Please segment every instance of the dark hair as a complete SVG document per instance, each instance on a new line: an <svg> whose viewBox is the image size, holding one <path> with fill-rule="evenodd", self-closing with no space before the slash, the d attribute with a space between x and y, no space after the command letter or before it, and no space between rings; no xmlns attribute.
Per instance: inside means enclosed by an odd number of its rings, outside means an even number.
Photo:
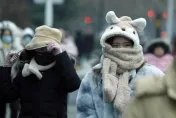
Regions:
<svg viewBox="0 0 176 118"><path fill-rule="evenodd" d="M10 29L6 28L2 29L1 30L1 34L0 35L2 39L3 36L5 31L9 31L11 36L13 37L12 32Z"/></svg>
<svg viewBox="0 0 176 118"><path fill-rule="evenodd" d="M35 51L33 50L25 50L25 49L21 52L20 56L20 60L26 61L27 60L31 60L35 54Z"/></svg>
<svg viewBox="0 0 176 118"><path fill-rule="evenodd" d="M147 52L150 53L154 53L154 50L158 47L160 47L164 49L164 54L170 53L170 49L168 45L163 42L158 42L156 43L155 43L149 46Z"/></svg>
<svg viewBox="0 0 176 118"><path fill-rule="evenodd" d="M110 44L111 46L113 42L113 40L117 37L122 37L124 36L115 36L108 38L106 41L106 43ZM124 38L128 40L132 43L133 46L134 44L134 42L128 38L124 37Z"/></svg>

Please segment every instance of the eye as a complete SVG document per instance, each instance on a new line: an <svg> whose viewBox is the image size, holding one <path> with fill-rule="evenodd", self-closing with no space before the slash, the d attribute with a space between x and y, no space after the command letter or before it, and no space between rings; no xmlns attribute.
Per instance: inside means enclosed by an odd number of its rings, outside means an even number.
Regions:
<svg viewBox="0 0 176 118"><path fill-rule="evenodd" d="M122 31L125 31L125 28L122 28Z"/></svg>
<svg viewBox="0 0 176 118"><path fill-rule="evenodd" d="M133 34L135 34L135 31L133 31Z"/></svg>
<svg viewBox="0 0 176 118"><path fill-rule="evenodd" d="M109 28L112 29L113 29L113 27Z"/></svg>
<svg viewBox="0 0 176 118"><path fill-rule="evenodd" d="M122 46L126 47L131 47L133 46L129 43L127 43Z"/></svg>
<svg viewBox="0 0 176 118"><path fill-rule="evenodd" d="M113 44L112 47L114 48L118 48L120 46L117 44Z"/></svg>

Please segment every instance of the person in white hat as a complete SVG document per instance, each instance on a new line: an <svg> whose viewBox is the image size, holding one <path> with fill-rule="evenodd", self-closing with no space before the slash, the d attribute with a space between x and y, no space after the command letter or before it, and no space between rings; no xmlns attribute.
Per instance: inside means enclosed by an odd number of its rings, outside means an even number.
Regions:
<svg viewBox="0 0 176 118"><path fill-rule="evenodd" d="M24 29L23 34L21 40L21 44L25 49L25 47L32 39L34 35L34 31L30 28L28 27Z"/></svg>
<svg viewBox="0 0 176 118"><path fill-rule="evenodd" d="M62 49L60 48L61 36L61 32L57 29L46 26L39 26L36 30L34 37L30 43L25 46L25 51L22 52L19 58L26 62L22 68L22 70L18 72L16 77L14 78L12 84L9 80L9 77L0 78L0 85L1 95L4 95L6 102L11 102L19 98L21 102L21 108L19 118L27 118L25 117L37 118L41 117L42 118L67 118L67 94L74 91L78 89L80 85L80 80L74 68L74 66L66 52L62 52Z"/></svg>
<svg viewBox="0 0 176 118"><path fill-rule="evenodd" d="M151 65L145 63L142 46L140 45L138 32L142 32L146 25L146 20L143 18L133 20L129 17L125 16L118 18L113 11L109 11L106 16L106 21L110 24L104 32L100 40L100 43L102 47L103 53L102 57L99 64L94 67L91 71L87 73L83 80L80 86L77 98L77 118L121 118L125 108L127 104L130 99L130 97L134 95L134 88L133 81L143 76L147 76L154 75L163 76L164 74L162 71Z"/></svg>

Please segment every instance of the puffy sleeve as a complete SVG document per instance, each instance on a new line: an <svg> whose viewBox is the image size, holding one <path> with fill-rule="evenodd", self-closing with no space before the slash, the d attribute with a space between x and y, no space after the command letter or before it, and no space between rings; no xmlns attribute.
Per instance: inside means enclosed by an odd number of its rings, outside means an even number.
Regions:
<svg viewBox="0 0 176 118"><path fill-rule="evenodd" d="M143 66L144 67L140 69L137 74L139 76L157 76L161 77L165 75L161 70L154 66L150 64L146 64Z"/></svg>
<svg viewBox="0 0 176 118"><path fill-rule="evenodd" d="M15 78L14 79L12 83L11 78L11 68L7 67L0 67L0 88L1 94L4 98L6 101L7 102L12 102L18 99L19 97L19 93L20 85L18 80L19 76L18 76Z"/></svg>
<svg viewBox="0 0 176 118"><path fill-rule="evenodd" d="M56 58L56 66L58 70L58 72L61 76L61 81L63 88L64 86L63 91L69 92L72 92L78 89L80 85L81 81L75 70L74 65L70 59L66 52L64 52L62 53L57 55Z"/></svg>
<svg viewBox="0 0 176 118"><path fill-rule="evenodd" d="M91 89L90 83L90 79L93 79L88 75L91 73L88 73L83 79L80 87L78 92L77 99L76 104L77 102L77 118L98 118L96 112L93 99Z"/></svg>

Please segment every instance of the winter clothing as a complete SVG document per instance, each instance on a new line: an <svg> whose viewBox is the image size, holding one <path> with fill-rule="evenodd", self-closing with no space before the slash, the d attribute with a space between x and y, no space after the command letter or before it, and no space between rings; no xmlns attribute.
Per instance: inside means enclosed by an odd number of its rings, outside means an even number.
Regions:
<svg viewBox="0 0 176 118"><path fill-rule="evenodd" d="M47 49L48 52L53 53L53 55L59 55L57 54L62 53L62 49L61 46L55 43L52 42L48 44Z"/></svg>
<svg viewBox="0 0 176 118"><path fill-rule="evenodd" d="M161 57L158 57L152 54L146 54L145 57L148 63L149 63L155 66L164 72L166 71L168 66L171 62L173 60L173 56L169 54L167 54Z"/></svg>
<svg viewBox="0 0 176 118"><path fill-rule="evenodd" d="M38 65L35 60L34 57L30 62L28 65L27 62L24 66L23 70L22 71L22 76L25 77L26 77L32 74L36 75L38 79L42 79L43 76L42 75L40 71L45 71L51 68L55 65L55 62L52 63L46 66Z"/></svg>
<svg viewBox="0 0 176 118"><path fill-rule="evenodd" d="M135 85L136 90L135 88L136 95L129 105L125 113L124 118L175 118L176 116L176 111L175 113L176 107L176 86L175 88L176 80L175 81L176 73L176 61L175 58L172 64L166 72L166 76L162 77L163 78L155 76L150 78L141 79L140 81L138 80Z"/></svg>
<svg viewBox="0 0 176 118"><path fill-rule="evenodd" d="M41 80L40 80L33 74L30 75L26 77L23 77L21 72L14 78L13 83L7 82L8 78L3 79L1 83L5 83L0 87L4 86L3 87L5 99L9 102L13 101L19 98L21 102L21 111L19 117L20 118L40 118L38 117L47 118L67 118L67 96L68 92L70 92L74 91L79 88L80 82L80 80L66 52L64 52L56 56L56 62L55 66L46 71L41 71L41 72L43 76Z"/></svg>
<svg viewBox="0 0 176 118"><path fill-rule="evenodd" d="M105 31L101 38L100 43L103 50L103 54L100 65L94 67L92 71L87 74L83 80L77 96L77 118L85 118L89 117L94 118L120 118L130 98L130 94L133 95L133 81L141 76L152 75L160 75L160 76L164 75L160 70L150 65L145 64L144 60L142 47L140 46L137 31L142 31L146 25L146 21L142 18L138 19L132 21L131 18L125 16L120 18L117 18L114 12L111 11L107 13L106 18L107 21L110 25ZM132 48L115 48L109 45L106 41L111 39L116 36L121 36L131 40L134 44Z"/></svg>
<svg viewBox="0 0 176 118"><path fill-rule="evenodd" d="M30 43L25 46L25 49L28 50L33 50L39 48L45 47L49 44L47 43L54 42L59 43L60 45L62 35L60 31L58 29L52 28L49 27L44 25L45 26L41 26L35 29L37 30L35 31L36 33L34 37Z"/></svg>
<svg viewBox="0 0 176 118"><path fill-rule="evenodd" d="M18 58L18 54L14 52L10 51L12 52L9 52L6 58L5 64L4 65L5 67L9 67L13 66L15 62L16 62Z"/></svg>
<svg viewBox="0 0 176 118"><path fill-rule="evenodd" d="M5 118L5 114L6 104L4 96L2 94L2 90L0 85L0 94L1 94L0 97L0 118ZM9 67L4 67L0 66L0 80L3 78L8 78L6 77L10 78L10 76L11 68ZM2 83L0 83L1 86Z"/></svg>
<svg viewBox="0 0 176 118"><path fill-rule="evenodd" d="M146 23L145 19L140 19L132 21L131 17L124 16L120 18L117 17L113 11L111 11L107 13L106 18L107 22L110 24L110 28L108 27L103 34L101 38L100 43L102 45L103 53L102 62L103 60L103 69L102 73L103 83L103 90L104 94L105 102L111 103L112 101L114 104L114 106L117 111L123 112L123 109L126 105L130 97L130 91L129 87L125 87L129 85L122 86L118 85L118 81L120 78L125 80L126 79L127 79L126 75L128 75L128 70L134 70L140 67L144 62L143 51L141 46L139 43L139 38L136 30L135 27L140 27L141 31L143 30L146 24ZM110 45L112 44L108 44L109 39L111 41L113 36L123 36L128 38L133 43L133 47L131 48L115 48ZM114 71L115 71L115 77L110 73L109 72L110 69ZM121 95L123 96L118 96Z"/></svg>
<svg viewBox="0 0 176 118"><path fill-rule="evenodd" d="M118 85L118 77L116 77L117 73L119 76L119 80L121 76L122 77L126 77L122 74L125 73L129 74L128 73L127 71L139 68L144 62L144 58L142 50L142 47L139 45L137 49L137 45L135 49L127 48L113 48L108 44L104 44L105 46L104 50L103 69L102 74L104 90L104 94L105 102L112 102L114 99L114 105L118 110L123 111L121 108L118 108L122 105L124 109L124 105L126 104L121 104L117 102L119 98L121 99L117 94L119 93L115 93L120 90L118 89L123 89L116 85ZM109 68L112 72L112 70L115 72L113 76L109 72ZM125 61L128 59L130 59L129 61ZM127 78L123 78L121 79L125 79ZM128 84L127 82L127 84L126 87ZM128 91L127 93L129 93ZM127 98L126 96L125 98Z"/></svg>
<svg viewBox="0 0 176 118"><path fill-rule="evenodd" d="M30 28L25 28L23 32L23 34L21 40L21 45L24 47L31 41L34 35L34 31Z"/></svg>
<svg viewBox="0 0 176 118"><path fill-rule="evenodd" d="M128 38L133 41L134 45L134 47L139 45L140 44L139 41L139 37L137 31L139 32L143 31L144 27L145 29L146 24L146 20L144 18L140 18L132 21L130 17L124 16L120 18L117 17L113 11L109 11L111 12L108 12L106 16L106 20L110 25L105 31L102 36L100 42L101 46L104 47L105 41L109 38L115 36L123 36L127 38Z"/></svg>
<svg viewBox="0 0 176 118"><path fill-rule="evenodd" d="M8 52L13 51L13 52L17 52L21 50L23 48L19 47L21 46L16 44L18 44L18 38L16 36L16 31L18 31L13 23L8 21L3 21L2 23L2 27L1 31L2 29L0 44L0 66L3 66L5 61L5 57L7 56ZM4 38L4 41L2 41L3 33L6 29L7 30L11 33L10 34L9 36ZM11 40L11 43L8 42ZM11 38L8 37L11 36Z"/></svg>
<svg viewBox="0 0 176 118"><path fill-rule="evenodd" d="M147 45L145 48L145 51L148 53L144 55L146 56L145 57L147 61L147 62L155 66L164 72L165 72L168 66L173 59L173 57L170 53L171 51L171 47L167 41L160 39L156 39L152 41L148 44ZM159 46L162 47L164 49L165 53L163 56L159 57L154 54L154 49Z"/></svg>
<svg viewBox="0 0 176 118"><path fill-rule="evenodd" d="M116 112L116 110L114 108L112 103L105 103L104 100L103 94L102 75L101 71L102 67L102 64L98 64L100 65L95 66L91 71L87 73L85 77L83 78L77 97L77 118L89 118L87 117L96 118L119 118L121 115L121 113ZM160 70L153 66L148 64L145 64L136 74L136 71L131 71L129 77L129 84L130 90L131 88L130 95L133 96L134 94L134 81L138 79L142 79L141 76L147 76L151 75L163 76L164 74Z"/></svg>

